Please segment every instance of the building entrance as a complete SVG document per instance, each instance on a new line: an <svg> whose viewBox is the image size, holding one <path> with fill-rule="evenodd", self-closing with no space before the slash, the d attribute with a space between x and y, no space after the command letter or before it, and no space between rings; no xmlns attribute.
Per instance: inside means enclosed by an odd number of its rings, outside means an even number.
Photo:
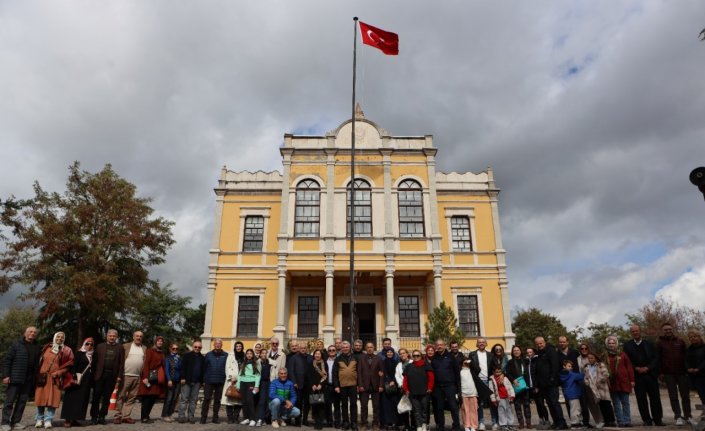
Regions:
<svg viewBox="0 0 705 431"><path fill-rule="evenodd" d="M377 343L376 328L376 308L374 303L358 303L355 305L354 328L354 339L349 341L352 343L355 339L362 339L364 343L370 342ZM350 337L351 331L351 324L349 303L344 303L342 307L342 339L346 340Z"/></svg>

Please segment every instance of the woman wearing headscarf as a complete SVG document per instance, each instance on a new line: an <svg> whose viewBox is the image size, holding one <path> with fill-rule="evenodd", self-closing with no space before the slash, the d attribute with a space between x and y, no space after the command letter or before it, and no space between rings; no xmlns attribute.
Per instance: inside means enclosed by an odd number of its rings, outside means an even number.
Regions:
<svg viewBox="0 0 705 431"><path fill-rule="evenodd" d="M164 346L165 340L161 335L155 338L155 344L146 351L143 368L141 376L142 380L138 390L138 395L141 399L141 423L152 423L150 416L151 411L155 403L158 398L165 398L167 387L167 383L163 365L165 358Z"/></svg>
<svg viewBox="0 0 705 431"><path fill-rule="evenodd" d="M52 428L52 420L56 410L59 406L61 398L61 392L65 375L71 378L69 371L74 362L74 355L72 349L64 345L65 335L62 331L54 334L52 343L48 343L43 349L40 358L39 376L37 378L37 386L35 392L35 404L37 408L35 428Z"/></svg>
<svg viewBox="0 0 705 431"><path fill-rule="evenodd" d="M241 398L236 399L227 397L227 387L231 385L236 385L239 373L241 361L237 359L239 347L244 362L244 353L242 350L242 342L237 341L234 346L234 354L227 356L225 368L226 379L223 392L221 398L221 405L225 406L228 424L235 424L242 408L242 402Z"/></svg>
<svg viewBox="0 0 705 431"><path fill-rule="evenodd" d="M398 349L399 361L397 364L395 374L395 379L399 388L403 388L404 372L407 365L411 364L411 357L407 349L403 348ZM403 427L403 431L411 431L412 429L411 415L410 412L406 412L399 415L399 424Z"/></svg>
<svg viewBox="0 0 705 431"><path fill-rule="evenodd" d="M397 406L400 399L400 388L396 381L396 371L399 360L393 348L383 348L384 358L383 362L384 382L384 391L381 398L381 413L380 423L389 430L396 428L398 420Z"/></svg>
<svg viewBox="0 0 705 431"><path fill-rule="evenodd" d="M94 350L94 338L86 338L83 343L81 348L76 352L74 363L70 370L72 377L68 387L65 386L64 403L62 407L61 418L64 419L64 427L69 427L80 424L77 422L85 420L90 394L92 382L92 371L91 367Z"/></svg>
<svg viewBox="0 0 705 431"><path fill-rule="evenodd" d="M610 394L618 426L621 427L631 427L631 417L629 395L635 385L635 379L633 367L629 358L619 347L618 337L611 335L606 338L605 342L606 350L606 364L610 373L609 384Z"/></svg>

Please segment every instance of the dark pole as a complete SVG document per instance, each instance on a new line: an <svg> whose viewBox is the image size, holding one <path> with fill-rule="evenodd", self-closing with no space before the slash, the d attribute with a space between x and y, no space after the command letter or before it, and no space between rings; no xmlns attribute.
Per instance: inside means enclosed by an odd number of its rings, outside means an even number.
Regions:
<svg viewBox="0 0 705 431"><path fill-rule="evenodd" d="M356 120L355 116L356 88L356 51L357 33L358 17L354 17L354 44L353 57L352 102L351 155L351 165L350 200L350 270L349 278L350 290L350 342L354 343L355 333L355 283L354 260L355 230L355 225L354 221L355 215L355 126Z"/></svg>

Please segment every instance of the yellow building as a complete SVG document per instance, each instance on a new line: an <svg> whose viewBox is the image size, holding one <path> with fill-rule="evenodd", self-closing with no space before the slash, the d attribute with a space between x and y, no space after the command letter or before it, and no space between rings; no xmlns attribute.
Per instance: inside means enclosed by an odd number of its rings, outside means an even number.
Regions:
<svg viewBox="0 0 705 431"><path fill-rule="evenodd" d="M384 336L391 338L395 346L418 347L428 313L442 300L453 307L467 338L464 348L473 348L478 336L510 346L515 338L511 331L505 257L501 238L496 187L491 169L477 174L437 172L432 136L393 136L356 110L355 171L355 271L357 275L354 318L350 319L349 250L349 192L351 180L351 119L324 136L285 135L281 149L283 172L231 172L224 167L217 187L215 235L210 255L204 345L208 347L213 338L223 338L227 349L238 339L248 347L275 334L283 341L290 339L323 339L327 346L336 338L350 339L350 335L379 343Z"/></svg>

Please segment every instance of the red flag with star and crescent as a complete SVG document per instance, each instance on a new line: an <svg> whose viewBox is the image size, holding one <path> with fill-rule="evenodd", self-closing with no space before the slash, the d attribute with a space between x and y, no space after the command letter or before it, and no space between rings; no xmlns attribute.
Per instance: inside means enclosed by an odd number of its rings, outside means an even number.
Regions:
<svg viewBox="0 0 705 431"><path fill-rule="evenodd" d="M387 55L398 55L399 51L399 38L397 34L383 30L359 21L362 38L363 43L377 48Z"/></svg>

